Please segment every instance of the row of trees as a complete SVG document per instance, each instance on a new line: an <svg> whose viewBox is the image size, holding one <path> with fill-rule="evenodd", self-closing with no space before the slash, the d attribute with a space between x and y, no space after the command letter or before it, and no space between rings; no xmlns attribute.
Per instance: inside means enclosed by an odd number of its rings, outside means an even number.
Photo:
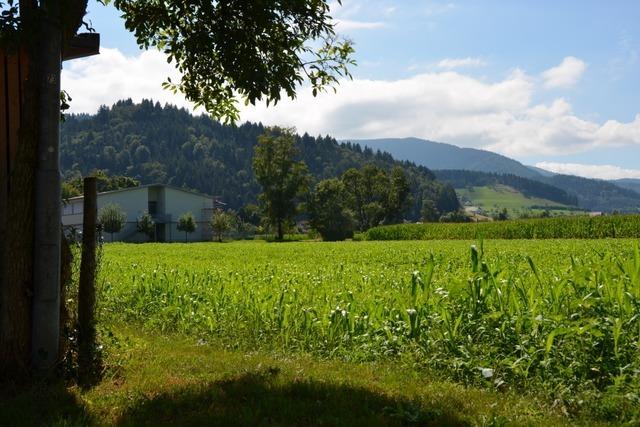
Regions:
<svg viewBox="0 0 640 427"><path fill-rule="evenodd" d="M264 215L276 230L276 239L283 240L285 224L293 222L297 214L304 212L308 215L311 226L318 231L324 240L340 240L350 237L356 229L363 231L380 224L391 224L401 222L412 201L409 181L402 167L396 165L389 172L374 164L368 164L359 169L351 168L344 172L341 177L322 180L315 185L313 191L309 192L312 182L312 178L304 161L296 160L299 155L294 135L291 130L277 128L267 132L259 137L253 160L253 169L257 180L263 190L259 197Z"/></svg>

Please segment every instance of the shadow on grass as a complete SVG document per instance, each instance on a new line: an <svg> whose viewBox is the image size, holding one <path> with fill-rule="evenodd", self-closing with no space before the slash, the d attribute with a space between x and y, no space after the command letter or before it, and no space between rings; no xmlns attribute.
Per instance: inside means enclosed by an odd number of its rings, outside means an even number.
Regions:
<svg viewBox="0 0 640 427"><path fill-rule="evenodd" d="M84 426L90 424L90 418L84 407L68 389L63 382L53 382L42 380L26 386L19 386L9 383L0 383L0 426Z"/></svg>
<svg viewBox="0 0 640 427"><path fill-rule="evenodd" d="M121 417L119 426L140 426L178 425L197 426L203 425L244 426L316 426L320 425L335 426L353 426L424 425L428 426L467 425L457 415L446 410L444 406L425 408L411 401L394 399L366 389L307 380L279 381L277 368L259 373L251 373L225 380L203 385L187 387L168 394L161 394L133 408Z"/></svg>

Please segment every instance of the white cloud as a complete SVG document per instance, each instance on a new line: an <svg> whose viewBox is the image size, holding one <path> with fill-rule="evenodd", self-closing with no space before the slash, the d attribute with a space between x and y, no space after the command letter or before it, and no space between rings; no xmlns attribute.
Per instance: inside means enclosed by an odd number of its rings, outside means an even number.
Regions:
<svg viewBox="0 0 640 427"><path fill-rule="evenodd" d="M567 88L575 85L580 79L587 67L587 65L584 61L572 56L564 58L562 62L557 66L549 69L542 73L542 76L544 80L544 86L547 88Z"/></svg>
<svg viewBox="0 0 640 427"><path fill-rule="evenodd" d="M572 163L538 162L535 166L549 171L561 174L566 174L580 176L589 178L593 178L609 180L613 179L634 178L640 179L640 169L625 169L617 166L609 165L592 165Z"/></svg>
<svg viewBox="0 0 640 427"><path fill-rule="evenodd" d="M536 155L564 155L588 151L595 148L640 145L640 113L629 123L610 120L602 124L577 116L567 100L559 98L548 104L534 103L537 87L533 78L521 70L515 70L498 81L488 81L452 71L429 72L398 80L355 79L342 81L336 94L330 91L314 98L308 88L300 88L297 100L284 99L274 107L260 105L241 108L241 119L272 125L294 126L301 132L313 134L330 134L338 138L362 138L414 136L466 146L487 149L522 159ZM147 98L190 108L184 98L162 89L160 84L169 76L176 80L180 77L160 52L151 51L128 57L113 49L102 49L101 55L70 62L63 72L63 86L73 96L72 111L92 113L102 104L110 105L118 100L129 97L136 101Z"/></svg>
<svg viewBox="0 0 640 427"><path fill-rule="evenodd" d="M164 55L156 50L143 51L137 56L125 56L118 49L102 48L100 55L78 60L66 62L62 74L62 88L68 91L72 98L71 107L71 112L78 113L94 113L100 105L110 105L124 98L130 98L138 103L144 98L151 98L162 103L168 102L183 107L191 108L190 104L181 96L162 89L161 85L169 76L174 81L179 81L180 77L174 66L168 64Z"/></svg>
<svg viewBox="0 0 640 427"><path fill-rule="evenodd" d="M336 30L340 32L343 31L355 30L366 29L376 29L385 27L385 23L381 22L369 22L348 20L338 19L334 19Z"/></svg>
<svg viewBox="0 0 640 427"><path fill-rule="evenodd" d="M446 58L438 62L437 65L439 68L450 69L466 67L482 67L487 65L483 59L479 58L465 57L467 58Z"/></svg>
<svg viewBox="0 0 640 427"><path fill-rule="evenodd" d="M386 23L379 21L363 21L355 18L362 16L363 4L359 1L352 0L343 2L342 5L336 1L334 1L329 4L331 16L334 18L334 23L338 32L344 32L354 30L358 30L377 29L385 27Z"/></svg>

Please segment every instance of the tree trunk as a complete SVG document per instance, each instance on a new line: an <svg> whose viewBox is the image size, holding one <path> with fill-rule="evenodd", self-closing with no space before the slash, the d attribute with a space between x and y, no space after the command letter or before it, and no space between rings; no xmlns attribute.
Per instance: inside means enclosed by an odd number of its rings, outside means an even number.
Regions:
<svg viewBox="0 0 640 427"><path fill-rule="evenodd" d="M283 241L283 225L281 220L278 220L277 225L277 240L279 241Z"/></svg>

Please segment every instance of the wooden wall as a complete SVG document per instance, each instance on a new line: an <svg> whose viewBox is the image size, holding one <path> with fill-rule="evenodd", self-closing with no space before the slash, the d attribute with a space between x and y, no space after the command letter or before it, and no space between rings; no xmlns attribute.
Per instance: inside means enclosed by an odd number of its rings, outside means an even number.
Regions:
<svg viewBox="0 0 640 427"><path fill-rule="evenodd" d="M6 53L0 49L0 220L4 220L9 201L7 197L10 186L10 174L14 166L18 146L22 93L22 83L28 74L28 64L25 53Z"/></svg>

